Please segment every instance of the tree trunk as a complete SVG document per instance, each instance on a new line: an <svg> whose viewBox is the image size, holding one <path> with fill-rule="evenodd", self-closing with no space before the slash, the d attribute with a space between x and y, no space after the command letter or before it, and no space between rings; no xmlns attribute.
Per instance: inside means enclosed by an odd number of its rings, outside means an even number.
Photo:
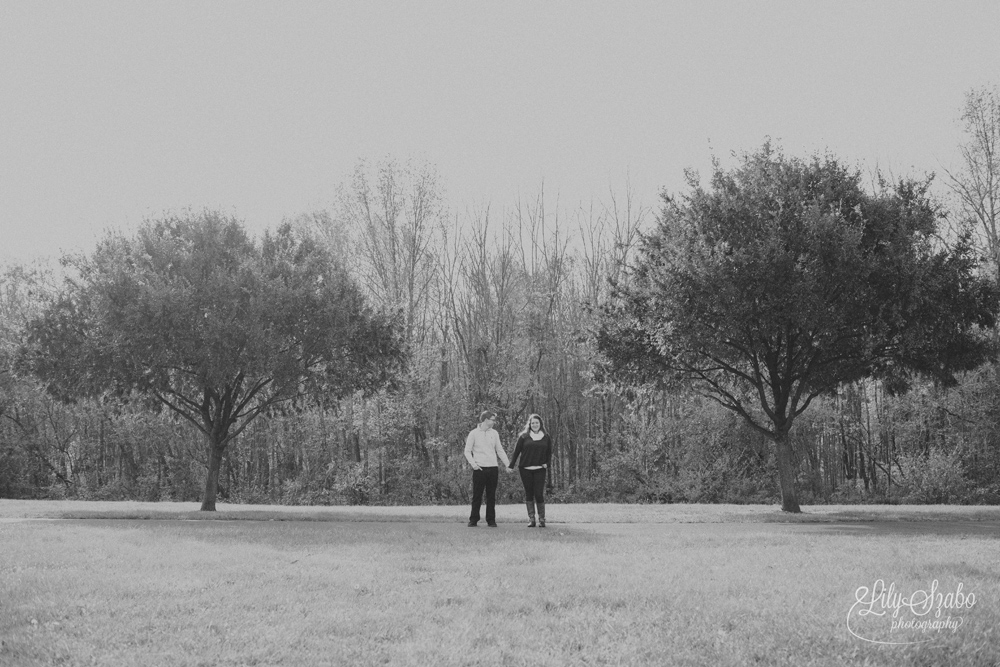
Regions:
<svg viewBox="0 0 1000 667"><path fill-rule="evenodd" d="M782 499L782 511L796 513L800 512L795 485L796 473L794 457L788 432L778 432L773 436L776 448L779 481Z"/></svg>
<svg viewBox="0 0 1000 667"><path fill-rule="evenodd" d="M225 447L213 442L211 438L207 438L207 442L209 450L209 460L208 471L203 499L200 511L216 511L216 499L218 487L218 480Z"/></svg>

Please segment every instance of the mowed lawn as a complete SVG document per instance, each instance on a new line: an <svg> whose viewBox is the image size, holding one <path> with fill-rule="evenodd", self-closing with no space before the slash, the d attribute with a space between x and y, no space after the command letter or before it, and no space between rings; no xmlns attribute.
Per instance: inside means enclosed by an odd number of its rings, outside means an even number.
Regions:
<svg viewBox="0 0 1000 667"><path fill-rule="evenodd" d="M808 507L795 518L765 506L694 506L550 505L547 529L527 529L519 506L500 507L498 529L465 527L465 507L373 508L222 507L213 517L198 513L194 504L94 503L0 501L0 665L748 665L998 665L1000 655L1000 508L922 507ZM907 596L936 584L940 591L975 595L975 605L943 611L962 624L956 629L898 632L855 616L855 632L882 640L920 640L920 644L878 644L853 636L847 624L859 587L872 587L879 579Z"/></svg>

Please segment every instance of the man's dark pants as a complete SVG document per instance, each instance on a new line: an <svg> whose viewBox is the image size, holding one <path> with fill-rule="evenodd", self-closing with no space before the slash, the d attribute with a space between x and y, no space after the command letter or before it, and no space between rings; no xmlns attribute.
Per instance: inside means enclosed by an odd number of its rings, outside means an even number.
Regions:
<svg viewBox="0 0 1000 667"><path fill-rule="evenodd" d="M477 523L480 519L480 511L484 490L486 497L486 520L488 525L496 523L495 510L496 491L498 484L498 467L493 466L473 470L473 493L470 523Z"/></svg>

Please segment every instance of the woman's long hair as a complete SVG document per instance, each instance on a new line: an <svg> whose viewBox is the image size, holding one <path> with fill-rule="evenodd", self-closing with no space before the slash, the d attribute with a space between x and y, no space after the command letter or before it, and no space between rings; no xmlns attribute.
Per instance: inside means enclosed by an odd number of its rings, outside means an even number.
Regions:
<svg viewBox="0 0 1000 667"><path fill-rule="evenodd" d="M519 436L525 435L529 433L531 427L531 423L533 419L538 419L540 424L539 432L545 433L544 420L537 414L530 414L524 428Z"/></svg>

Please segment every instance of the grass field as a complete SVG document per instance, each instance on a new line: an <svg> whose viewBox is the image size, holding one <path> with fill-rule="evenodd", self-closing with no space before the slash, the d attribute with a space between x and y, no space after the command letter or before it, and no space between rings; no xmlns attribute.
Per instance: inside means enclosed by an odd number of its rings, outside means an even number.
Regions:
<svg viewBox="0 0 1000 667"><path fill-rule="evenodd" d="M809 507L795 517L764 506L698 506L550 505L547 529L526 529L520 505L499 507L499 528L465 528L466 507L221 507L214 516L196 512L197 504L0 501L0 665L840 665L1000 665L1000 507ZM890 629L893 608L884 616L858 614L857 591L880 580L911 601L937 583L939 606L952 625L941 629ZM902 608L896 620L933 620L936 616ZM954 593L960 589L966 605L956 606Z"/></svg>

